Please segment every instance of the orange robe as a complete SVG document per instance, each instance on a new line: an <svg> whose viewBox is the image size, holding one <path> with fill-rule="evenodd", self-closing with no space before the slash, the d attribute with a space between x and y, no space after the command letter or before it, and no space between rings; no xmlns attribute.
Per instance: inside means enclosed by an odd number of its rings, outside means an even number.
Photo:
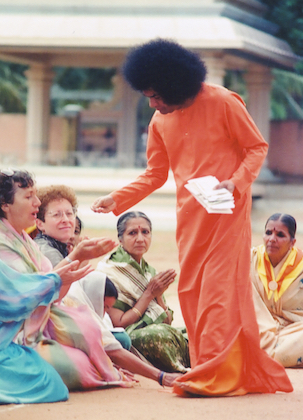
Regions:
<svg viewBox="0 0 303 420"><path fill-rule="evenodd" d="M250 392L261 392L292 391L292 386L283 367L260 349L259 336L252 299L252 290L249 276L251 237L250 215L251 207L251 184L258 174L266 154L268 146L246 110L245 106L238 95L220 86L204 84L192 106L163 115L156 111L150 123L147 150L148 168L135 182L111 194L118 205L113 213L120 214L163 185L167 179L169 167L173 172L177 188L177 239L180 265L179 294L181 308L188 334L192 370L180 378L174 388L176 394L186 395L190 393L204 395L241 395ZM219 181L230 179L235 183L235 208L232 214L209 214L184 187L187 180L208 175L216 176Z"/></svg>

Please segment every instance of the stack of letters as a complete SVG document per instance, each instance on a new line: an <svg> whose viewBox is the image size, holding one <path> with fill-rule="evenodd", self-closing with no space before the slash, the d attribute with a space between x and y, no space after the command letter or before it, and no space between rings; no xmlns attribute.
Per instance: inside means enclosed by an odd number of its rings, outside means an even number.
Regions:
<svg viewBox="0 0 303 420"><path fill-rule="evenodd" d="M201 205L206 209L208 213L214 213L231 214L234 207L235 207L233 194L231 193L225 188L214 190L214 187L220 183L217 178L213 176L204 176L206 177L197 178L189 180L185 186Z"/></svg>

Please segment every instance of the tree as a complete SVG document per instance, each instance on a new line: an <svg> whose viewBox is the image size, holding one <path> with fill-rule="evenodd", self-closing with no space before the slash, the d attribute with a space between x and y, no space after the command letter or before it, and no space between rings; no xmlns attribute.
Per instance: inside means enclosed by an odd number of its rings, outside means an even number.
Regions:
<svg viewBox="0 0 303 420"><path fill-rule="evenodd" d="M303 119L303 59L296 64L294 73L276 69L273 71L274 78L272 86L271 109L273 119ZM287 41L297 55L303 57L303 5L302 0L263 0L262 2L268 6L268 10L265 16L266 19L278 25L278 30L276 36Z"/></svg>
<svg viewBox="0 0 303 420"><path fill-rule="evenodd" d="M281 38L287 41L293 49L296 54L303 56L303 5L302 0L264 0L261 2L268 6L268 10L265 18L277 24L279 27L278 31L276 35Z"/></svg>
<svg viewBox="0 0 303 420"><path fill-rule="evenodd" d="M289 72L277 69L273 70L274 79L272 86L271 109L273 119L303 119L303 59L296 64L294 72ZM303 57L303 5L302 0L262 0L262 3L268 6L268 10L264 17L268 20L276 24L278 28L276 36L287 41L297 55Z"/></svg>
<svg viewBox="0 0 303 420"><path fill-rule="evenodd" d="M53 83L53 95L51 103L51 109L52 113L60 113L63 107L68 104L74 104L79 105L83 108L86 109L96 96L91 94L97 93L98 98L102 99L102 91L108 93L113 91L113 86L112 79L118 70L115 68L79 68L57 67L54 68L55 76ZM83 91L86 95L78 95L74 93ZM85 99L79 99L84 96L87 98ZM77 96L80 98L75 98Z"/></svg>
<svg viewBox="0 0 303 420"><path fill-rule="evenodd" d="M23 72L29 67L9 62L0 61L0 111L8 113L26 113L27 91L27 80ZM116 72L116 68L74 68L58 67L54 69L55 72L54 85L58 85L60 88L71 91L76 90L80 90L93 91L97 89L103 89L108 90L112 89L112 78ZM52 110L57 111L67 103L58 100L52 102ZM81 106L86 107L88 101L82 101Z"/></svg>
<svg viewBox="0 0 303 420"><path fill-rule="evenodd" d="M27 88L26 79L24 75L24 72L27 67L21 65L0 61L0 106L2 112L13 113L24 113L26 109L26 104Z"/></svg>
<svg viewBox="0 0 303 420"><path fill-rule="evenodd" d="M298 119L303 120L303 110L302 106L303 102L303 76L298 74L275 69L273 72L274 78L272 84L272 91L271 102L272 118L277 120L292 119Z"/></svg>

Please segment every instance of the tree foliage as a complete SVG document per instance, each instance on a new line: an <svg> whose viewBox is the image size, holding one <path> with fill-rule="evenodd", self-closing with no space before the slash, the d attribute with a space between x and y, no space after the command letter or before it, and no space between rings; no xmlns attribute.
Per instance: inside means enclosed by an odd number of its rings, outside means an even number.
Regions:
<svg viewBox="0 0 303 420"><path fill-rule="evenodd" d="M272 89L272 99L271 104L272 118L277 119L296 118L303 119L303 59L296 66L295 72L287 72L280 70L273 70L274 78ZM303 57L303 0L261 0L268 8L265 18L279 26L276 36L287 41L297 55ZM21 65L0 61L0 106L3 112L26 112L27 82L24 72L27 67ZM112 89L112 78L117 70L112 68L105 69L91 68L75 68L57 67L54 83L67 91L82 90ZM245 85L241 73L228 73L226 77L226 85L239 93L245 98L246 94ZM52 111L57 112L65 105L66 101L52 101ZM85 107L86 102L73 102Z"/></svg>
<svg viewBox="0 0 303 420"><path fill-rule="evenodd" d="M26 66L0 61L0 105L2 112L15 113L24 113L26 109L26 102L27 90L26 79L24 73Z"/></svg>
<svg viewBox="0 0 303 420"><path fill-rule="evenodd" d="M65 91L65 98L53 97L51 101L51 109L52 113L60 113L66 104L73 104L80 105L83 109L87 108L92 101L92 96L90 92L101 90L106 91L112 91L113 87L113 76L116 74L117 68L81 68L57 67L54 70L56 75L53 84L54 87L59 87L61 91ZM88 99L85 100L81 99L74 99L74 95L69 95L69 92L73 92L75 91L85 91Z"/></svg>
<svg viewBox="0 0 303 420"><path fill-rule="evenodd" d="M26 113L27 89L27 80L24 73L28 67L23 65L8 62L0 61L0 111L8 113ZM58 67L54 69L55 73L54 84L65 90L71 91L76 90L85 90L87 91L99 89L103 89L108 90L112 89L112 78L116 72L116 68L76 68ZM52 110L57 111L66 104L64 101L52 101ZM84 107L88 104L82 101L80 105Z"/></svg>
<svg viewBox="0 0 303 420"><path fill-rule="evenodd" d="M69 90L79 90L102 89L112 89L112 78L116 72L116 68L75 68L59 67L55 69L56 75L54 82L58 84L62 88Z"/></svg>
<svg viewBox="0 0 303 420"><path fill-rule="evenodd" d="M303 76L298 74L279 70L273 70L274 79L273 80L272 85L271 104L272 118L277 120L292 119L296 119L303 120Z"/></svg>
<svg viewBox="0 0 303 420"><path fill-rule="evenodd" d="M279 28L276 36L280 37L288 42L296 54L303 56L303 4L302 0L264 0L261 2L268 6L268 10L265 18L277 24Z"/></svg>
<svg viewBox="0 0 303 420"><path fill-rule="evenodd" d="M277 119L303 119L303 4L302 0L264 0L261 2L268 6L268 10L264 18L278 25L278 32L274 35L287 41L295 53L302 58L297 64L294 72L288 72L280 70L273 70L274 79L272 86L272 98L271 102L272 118Z"/></svg>

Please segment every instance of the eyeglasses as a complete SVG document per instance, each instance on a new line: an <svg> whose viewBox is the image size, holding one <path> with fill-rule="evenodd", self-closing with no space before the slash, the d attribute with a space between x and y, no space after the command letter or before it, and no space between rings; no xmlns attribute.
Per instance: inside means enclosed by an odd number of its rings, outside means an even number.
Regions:
<svg viewBox="0 0 303 420"><path fill-rule="evenodd" d="M8 177L13 176L16 171L10 168L6 168L8 169L2 169L0 172L1 174L6 176Z"/></svg>
<svg viewBox="0 0 303 420"><path fill-rule="evenodd" d="M73 210L62 211L60 210L54 212L50 211L45 214L49 215L52 218L56 220L60 220L63 219L64 215L70 220L74 219L75 217L76 211L77 210L73 208Z"/></svg>

